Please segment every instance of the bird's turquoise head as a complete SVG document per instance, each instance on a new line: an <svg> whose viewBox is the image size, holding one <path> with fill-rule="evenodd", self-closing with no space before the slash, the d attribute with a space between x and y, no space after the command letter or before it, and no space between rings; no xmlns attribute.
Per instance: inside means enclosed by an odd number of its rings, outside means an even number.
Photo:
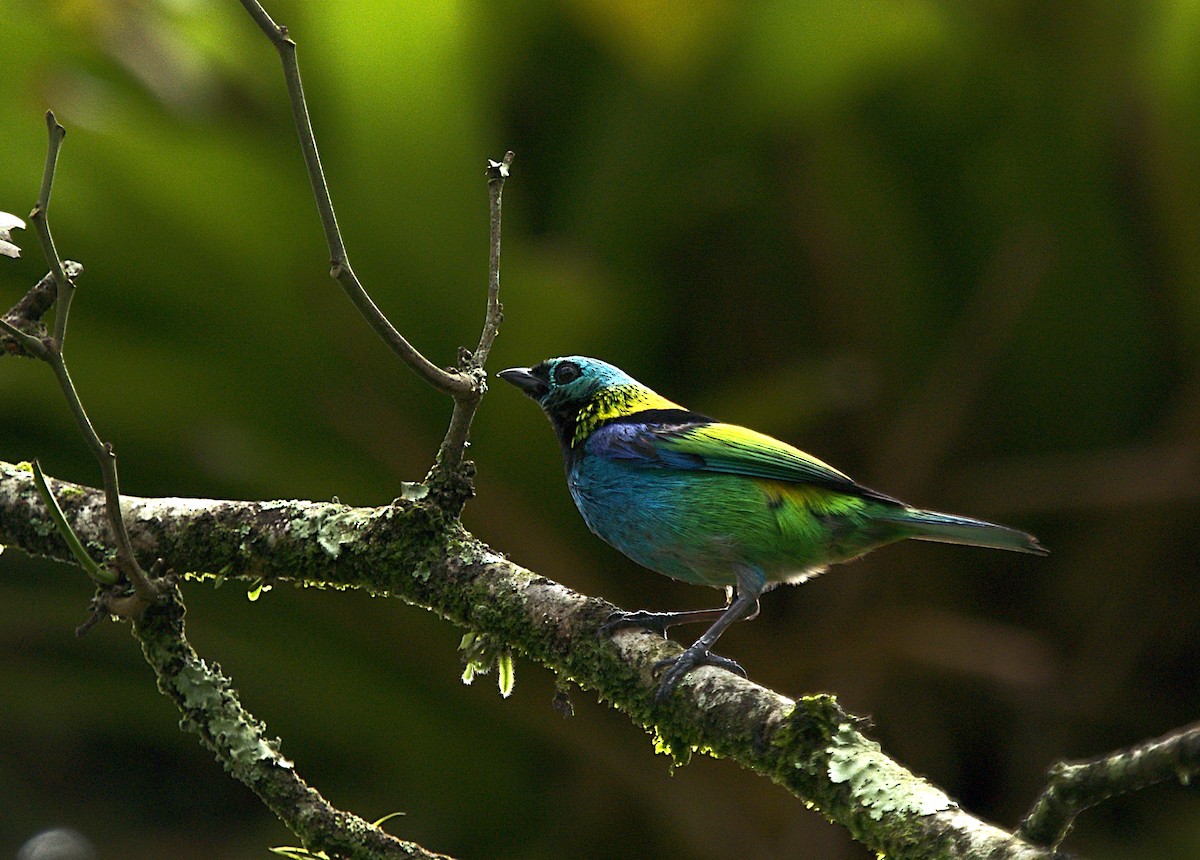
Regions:
<svg viewBox="0 0 1200 860"><path fill-rule="evenodd" d="M679 405L667 400L635 380L619 368L600 360L582 356L565 356L546 360L531 368L511 368L498 372L499 377L520 389L539 404L554 426L565 449L574 449L595 429L609 420L646 410L683 409Z"/></svg>

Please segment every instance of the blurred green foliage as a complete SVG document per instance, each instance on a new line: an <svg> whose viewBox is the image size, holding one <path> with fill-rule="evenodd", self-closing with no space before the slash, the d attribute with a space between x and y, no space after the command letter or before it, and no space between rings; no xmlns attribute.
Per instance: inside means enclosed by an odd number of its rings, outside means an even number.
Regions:
<svg viewBox="0 0 1200 860"><path fill-rule="evenodd" d="M721 640L755 679L787 693L833 690L851 712L872 714L884 748L984 817L1012 826L1033 800L1047 764L1125 745L1200 717L1200 601L1196 600L1200 492L1200 4L1183 0L1078 3L814 0L301 3L277 1L268 8L296 37L323 159L356 270L400 329L440 365L479 335L486 271L485 157L518 153L506 198L503 291L507 314L492 369L574 351L600 355L689 406L796 442L869 484L927 506L1002 520L1037 533L1055 554L1044 560L929 545L900 546L765 600L762 618ZM274 53L233 0L9 0L0 32L0 208L24 216L35 198L44 154L43 110L52 107L68 131L50 215L61 253L84 264L66 354L100 435L115 442L127 493L386 502L428 467L450 410L374 340L331 281ZM780 791L726 763L699 759L673 775L644 734L577 691L573 720L553 712L554 678L519 659L515 695L503 701L492 684L461 685L457 630L414 608L357 595L275 589L253 604L232 584L188 588L192 641L236 679L246 704L284 739L283 750L332 801L372 819L402 809L391 830L461 857L863 858L866 852ZM104 625L74 641L91 590L82 574L9 552L0 557L0 855L53 825L82 831L107 858L253 858L293 839L177 725L123 626ZM541 416L513 391L487 397L473 433L480 494L465 513L469 527L534 570L629 607L702 607L718 596L645 574L588 535L565 494L556 445ZM43 366L11 359L0 362L0 458L39 458L52 476L96 483L99 476ZM1166 785L1083 816L1067 846L1095 857L1171 860L1200 853L1200 796ZM9 306L46 270L30 234L21 261L0 260L0 305Z"/></svg>

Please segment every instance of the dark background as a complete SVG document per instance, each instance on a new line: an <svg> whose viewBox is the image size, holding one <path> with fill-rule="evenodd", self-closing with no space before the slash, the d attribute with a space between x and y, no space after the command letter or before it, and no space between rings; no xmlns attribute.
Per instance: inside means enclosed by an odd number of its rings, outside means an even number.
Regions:
<svg viewBox="0 0 1200 860"><path fill-rule="evenodd" d="M296 36L325 165L356 270L397 326L439 365L476 340L483 312L488 240L484 158L518 152L506 194L503 287L507 315L491 370L570 352L604 356L676 401L794 442L873 486L921 505L994 519L1034 531L1054 553L1047 559L933 544L903 544L765 600L761 619L727 633L720 645L760 682L789 694L834 691L898 760L942 785L970 811L1012 827L1028 808L1053 760L1103 753L1200 718L1200 602L1196 598L1200 487L1200 8L1194 2L688 2L274 2L268 7ZM37 195L49 107L68 129L50 215L62 256L84 262L67 348L72 373L103 437L115 441L128 494L387 502L429 466L450 410L372 337L331 280L274 52L233 0L11 1L0 34L0 208L25 216ZM389 829L459 857L866 858L868 853L789 795L729 763L700 758L675 773L641 730L576 690L573 720L552 711L553 676L518 658L516 694L502 701L490 676L463 687L456 648L461 631L418 609L357 594L277 589L251 604L244 584L187 587L191 639L206 658L219 661L307 778L335 803L372 819L400 810ZM11 548L0 561L0 857L49 826L81 830L106 858L256 858L295 840L178 725L124 626L105 624L76 641L91 590L77 569L32 561ZM533 405L505 385L486 397L473 436L479 495L464 514L469 528L531 569L631 609L710 606L720 595L645 573L589 534L568 500L554 437ZM1169 784L1082 815L1066 846L1097 858L1194 858L1200 851L1200 794ZM0 365L0 458L40 458L50 475L95 484L100 478L45 367L9 358ZM21 261L0 260L0 306L13 303L46 269L30 230Z"/></svg>

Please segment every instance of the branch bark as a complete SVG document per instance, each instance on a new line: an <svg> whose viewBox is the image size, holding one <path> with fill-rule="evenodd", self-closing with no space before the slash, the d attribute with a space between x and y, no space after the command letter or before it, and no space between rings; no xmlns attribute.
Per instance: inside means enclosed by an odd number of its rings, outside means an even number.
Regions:
<svg viewBox="0 0 1200 860"><path fill-rule="evenodd" d="M279 753L279 740L267 736L265 725L244 710L229 679L215 666L208 665L195 653L184 634L184 607L178 589L173 586L134 623L134 632L142 646L143 654L155 673L160 691L174 702L183 716L181 726L199 736L203 745L212 751L230 774L249 787L311 851L324 851L331 857L371 858L375 860L450 860L412 843L399 839L358 817L335 808L299 776L291 763Z"/></svg>
<svg viewBox="0 0 1200 860"><path fill-rule="evenodd" d="M0 353L34 357L25 347L21 338L10 333L8 327L14 328L19 332L40 342L49 334L41 318L54 306L57 296L57 284L53 270L45 276L6 312L0 319L4 323L5 333L0 333ZM62 268L68 280L72 282L83 273L83 266L75 261L62 261Z"/></svg>
<svg viewBox="0 0 1200 860"><path fill-rule="evenodd" d="M1174 778L1186 784L1200 775L1200 722L1153 740L1085 761L1059 763L1050 769L1048 785L1018 829L1021 836L1035 844L1053 846L1060 844L1080 812L1118 795L1132 792Z"/></svg>
<svg viewBox="0 0 1200 860"><path fill-rule="evenodd" d="M457 624L482 633L593 691L652 733L658 746L684 763L694 750L729 759L778 783L873 850L894 858L990 858L994 860L1046 860L1065 856L969 815L940 790L887 757L831 696L819 695L794 700L710 666L694 671L667 703L654 705L654 662L678 652L678 646L645 631L629 630L603 640L595 632L615 607L605 601L589 598L516 565L466 531L457 520L426 500L400 500L381 509L302 501L253 502L125 497L122 505L135 549L199 580L214 576L359 588L423 606ZM34 554L70 560L45 518L28 470L0 462L0 541ZM83 541L103 538L104 495L90 488L51 480L52 488Z"/></svg>

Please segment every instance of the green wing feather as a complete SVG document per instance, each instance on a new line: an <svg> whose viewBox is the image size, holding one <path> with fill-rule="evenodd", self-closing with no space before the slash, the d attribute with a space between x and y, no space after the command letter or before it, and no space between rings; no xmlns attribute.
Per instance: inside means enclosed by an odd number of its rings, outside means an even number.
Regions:
<svg viewBox="0 0 1200 860"><path fill-rule="evenodd" d="M874 509L869 518L878 523L892 523L897 530L882 539L879 532L852 530L840 554L849 559L885 542L905 537L996 548L1042 555L1048 553L1031 534L977 519L912 508L893 498L860 485L828 464L772 437L736 425L709 423L665 428L655 433L655 447L664 460L688 460L693 468L744 475L783 482L781 497L793 502L777 509L783 527L799 524L804 530L811 526L807 515L796 521L793 515L800 510L811 512L815 507L827 513L848 513L858 510L847 496L884 503L885 507ZM800 490L811 486L843 494L818 500ZM870 539L860 545L852 539L857 536Z"/></svg>
<svg viewBox="0 0 1200 860"><path fill-rule="evenodd" d="M736 425L714 422L663 428L654 432L654 447L667 463L682 465L687 463L693 468L817 486L857 496L898 504L897 500L860 485L843 473L815 457L770 436Z"/></svg>

